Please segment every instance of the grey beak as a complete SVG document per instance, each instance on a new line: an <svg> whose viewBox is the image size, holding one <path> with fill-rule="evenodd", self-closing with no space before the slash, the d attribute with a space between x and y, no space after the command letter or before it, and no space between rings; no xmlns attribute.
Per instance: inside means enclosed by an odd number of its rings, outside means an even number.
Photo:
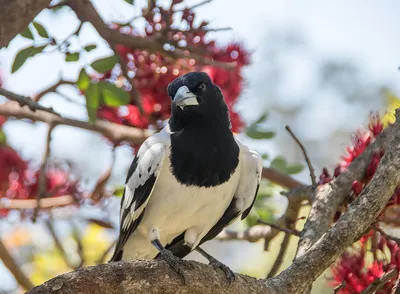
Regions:
<svg viewBox="0 0 400 294"><path fill-rule="evenodd" d="M187 86L181 86L177 91L174 97L173 102L182 109L186 106L192 106L199 105L196 95L189 90Z"/></svg>

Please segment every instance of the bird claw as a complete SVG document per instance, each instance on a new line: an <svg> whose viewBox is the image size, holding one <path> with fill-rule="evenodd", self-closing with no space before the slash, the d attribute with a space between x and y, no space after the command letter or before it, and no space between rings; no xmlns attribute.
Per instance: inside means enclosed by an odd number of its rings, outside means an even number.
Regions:
<svg viewBox="0 0 400 294"><path fill-rule="evenodd" d="M230 285L235 281L235 275L234 273L229 267L215 259L216 258L214 258L210 260L210 264L215 270L217 269L221 269L224 273L228 282L229 286Z"/></svg>
<svg viewBox="0 0 400 294"><path fill-rule="evenodd" d="M167 262L170 267L179 275L182 280L184 285L187 285L188 282L183 267L188 267L188 265L190 265L192 269L194 265L189 264L186 262L172 254L170 251L165 249L166 250L161 251L161 256L163 260Z"/></svg>

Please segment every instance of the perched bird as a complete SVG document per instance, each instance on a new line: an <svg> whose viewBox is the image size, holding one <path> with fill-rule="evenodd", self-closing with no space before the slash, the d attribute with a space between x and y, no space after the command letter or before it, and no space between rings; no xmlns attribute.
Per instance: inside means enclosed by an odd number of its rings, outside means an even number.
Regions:
<svg viewBox="0 0 400 294"><path fill-rule="evenodd" d="M229 111L219 87L213 83L208 75L202 72L191 72L177 78L168 85L168 93L172 100L170 120L164 129L149 138L142 144L129 169L121 203L120 218L120 232L114 253L110 261L162 258L177 272L183 276L182 258L195 249L215 267L223 269L229 281L234 280L234 275L228 267L219 262L199 247L203 243L214 238L228 225L238 217L245 218L253 206L261 179L262 165L261 157L255 152L250 150L232 134L229 116Z"/></svg>

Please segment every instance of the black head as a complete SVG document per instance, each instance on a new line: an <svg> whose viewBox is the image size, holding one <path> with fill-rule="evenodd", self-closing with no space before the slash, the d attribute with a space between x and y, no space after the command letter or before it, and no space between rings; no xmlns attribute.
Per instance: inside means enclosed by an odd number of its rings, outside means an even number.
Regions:
<svg viewBox="0 0 400 294"><path fill-rule="evenodd" d="M199 125L204 126L221 124L229 128L230 124L229 117L228 108L225 102L220 88L212 82L209 76L204 72L190 72L173 80L168 86L168 95L172 98L171 113L172 113L170 121L171 130L177 131L187 126L194 126Z"/></svg>

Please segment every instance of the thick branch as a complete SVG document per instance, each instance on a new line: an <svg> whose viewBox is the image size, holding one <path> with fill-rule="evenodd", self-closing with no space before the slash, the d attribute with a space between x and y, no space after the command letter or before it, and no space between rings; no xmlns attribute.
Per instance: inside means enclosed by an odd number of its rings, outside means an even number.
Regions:
<svg viewBox="0 0 400 294"><path fill-rule="evenodd" d="M250 277L242 275L237 275L235 282L228 286L225 276L222 271L215 271L212 266L193 262L189 262L193 265L193 269L188 268L185 272L188 278L188 283L186 286L182 285L181 279L164 261L158 260L152 260L150 261L144 261L122 262L103 264L93 267L82 268L69 273L64 274L54 278L28 292L29 294L50 293L64 294L95 293L99 294L142 293L224 293L228 294L257 293L268 293L262 282Z"/></svg>
<svg viewBox="0 0 400 294"><path fill-rule="evenodd" d="M330 227L337 208L351 192L351 186L353 181L362 179L373 153L385 149L389 141L393 128L389 126L376 140L376 141L369 145L363 153L354 160L347 170L342 173L330 183L318 187L316 191L310 213L302 233L302 236L299 242L297 256L298 257L305 253Z"/></svg>
<svg viewBox="0 0 400 294"><path fill-rule="evenodd" d="M369 228L371 224L383 209L392 195L400 180L400 143L400 111L396 111L396 123L391 129L390 144L385 153L372 180L332 228L328 231L307 251L302 255L295 259L292 265L276 277L267 281L267 285L273 288L276 293L300 293L306 290L316 278L338 258L346 249L350 245L355 241ZM334 188L340 191L347 188L333 185ZM356 176L355 166L348 168ZM363 166L361 156L358 161L358 167ZM365 152L368 153L374 149L374 145ZM382 144L383 137L378 139ZM390 141L385 137L385 142ZM389 136L388 132L383 136ZM376 149L379 145L375 144Z"/></svg>
<svg viewBox="0 0 400 294"><path fill-rule="evenodd" d="M50 4L51 0L15 0L11 1L7 0L0 0L0 20L1 18L0 27L0 48L8 46L9 42L18 34L21 33L36 16L38 14Z"/></svg>

